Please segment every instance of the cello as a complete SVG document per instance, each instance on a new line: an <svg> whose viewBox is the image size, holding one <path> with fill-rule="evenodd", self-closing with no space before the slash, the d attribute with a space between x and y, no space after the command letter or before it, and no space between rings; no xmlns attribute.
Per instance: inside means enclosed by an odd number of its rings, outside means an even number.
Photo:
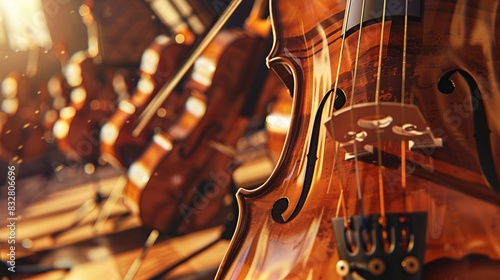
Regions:
<svg viewBox="0 0 500 280"><path fill-rule="evenodd" d="M269 26L260 22L263 1L256 1L247 24L258 23L257 33L236 28L220 31L196 61L182 94L187 97L177 120L165 131L157 132L146 150L128 169L128 182L125 188L125 200L132 210L139 214L144 225L163 232L173 234L181 234L201 229L213 221L226 205L226 198L231 186L231 174L238 165L232 148L245 131L250 117L244 114L252 94L259 94L251 91L252 79L256 77L258 66L255 62L255 57L263 56L264 38L261 34L266 34Z"/></svg>
<svg viewBox="0 0 500 280"><path fill-rule="evenodd" d="M275 41L268 59L269 66L278 73L293 94L292 120L283 152L276 168L266 183L255 190L241 190L236 194L240 211L237 228L215 279L495 279L500 272L500 229L496 224L500 217L500 122L495 112L500 104L498 72L500 66L499 31L496 27L500 19L498 0L465 1L347 1L343 0L293 1L270 0L270 8Z"/></svg>

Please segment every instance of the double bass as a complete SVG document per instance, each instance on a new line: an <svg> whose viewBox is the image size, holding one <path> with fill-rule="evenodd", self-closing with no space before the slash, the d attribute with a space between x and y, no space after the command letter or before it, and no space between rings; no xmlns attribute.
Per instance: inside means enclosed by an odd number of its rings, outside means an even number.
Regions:
<svg viewBox="0 0 500 280"><path fill-rule="evenodd" d="M462 1L392 1L336 0L298 1L270 0L270 8L275 41L268 59L269 66L278 73L293 94L292 120L283 152L276 168L266 183L255 190L241 190L236 194L240 211L237 228L215 279L496 279L500 272L500 194L500 120L496 112L500 105L498 74L500 63L499 28L500 8L496 0Z"/></svg>

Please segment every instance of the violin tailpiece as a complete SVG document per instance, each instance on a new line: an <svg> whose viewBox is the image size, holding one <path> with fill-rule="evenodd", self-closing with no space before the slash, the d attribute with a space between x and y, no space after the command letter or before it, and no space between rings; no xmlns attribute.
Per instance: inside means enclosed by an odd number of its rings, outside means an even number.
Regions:
<svg viewBox="0 0 500 280"><path fill-rule="evenodd" d="M406 279L411 280L422 279L423 271L423 261L426 245L426 236L427 214L423 212L410 212L406 213L393 213L385 215L385 224L380 215L353 216L348 218L332 218L333 227L338 249L339 259L336 265L336 270L339 276L346 280L363 279L373 280L392 279Z"/></svg>

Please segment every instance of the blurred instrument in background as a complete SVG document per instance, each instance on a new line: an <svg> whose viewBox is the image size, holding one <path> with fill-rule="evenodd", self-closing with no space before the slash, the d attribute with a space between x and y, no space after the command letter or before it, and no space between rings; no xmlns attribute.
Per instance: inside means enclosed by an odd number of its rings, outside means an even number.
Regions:
<svg viewBox="0 0 500 280"><path fill-rule="evenodd" d="M101 134L101 148L105 160L111 163L115 166L121 166L128 167L142 153L149 142L155 129L160 127L165 122L171 121L176 112L175 108L181 107L175 99L180 99L179 93L173 92L169 94L169 96L162 107L158 109L156 116L150 122L147 128L139 135L133 136L132 131L139 116L153 98L179 67L189 49L193 39L192 34L184 35L187 31L182 32L184 33L179 33L172 38L162 35L158 36L143 54L140 71L141 71L141 76L136 89L132 96L128 99L120 101L116 111L110 119L103 127Z"/></svg>
<svg viewBox="0 0 500 280"><path fill-rule="evenodd" d="M99 135L101 127L114 111L116 100L118 96L113 85L113 79L118 70L102 64L102 59L100 51L99 27L92 13L93 1L86 1L81 6L79 12L88 31L88 50L76 52L72 55L66 67L66 79L71 88L71 104L60 110L59 119L54 125L53 132L60 150L69 158L74 161L96 162L100 155ZM132 72L128 76L133 77Z"/></svg>
<svg viewBox="0 0 500 280"><path fill-rule="evenodd" d="M175 122L165 131L157 132L146 150L137 161L130 166L128 173L129 181L125 192L132 209L139 213L145 225L164 232L177 233L184 233L202 228L221 212L225 205L224 199L231 187L231 174L238 164L235 160L234 146L246 129L250 115L244 115L245 110L253 112L260 92L250 92L261 61L254 58L263 56L265 38L259 34L268 34L269 24L266 30L253 31L250 27L246 30L232 29L221 31L196 60L182 93L186 100ZM263 3L258 0L254 7L258 12L251 13L248 22L263 21Z"/></svg>

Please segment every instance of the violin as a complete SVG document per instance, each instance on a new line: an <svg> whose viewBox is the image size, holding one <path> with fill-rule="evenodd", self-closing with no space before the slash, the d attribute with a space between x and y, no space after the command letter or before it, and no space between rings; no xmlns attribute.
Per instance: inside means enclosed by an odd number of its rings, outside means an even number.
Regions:
<svg viewBox="0 0 500 280"><path fill-rule="evenodd" d="M141 61L141 75L135 91L131 97L120 101L116 111L102 128L100 137L101 139L101 149L104 159L116 166L122 166L127 167L139 157L149 142L154 132L154 128L159 127L163 124L173 120L176 108L181 107L176 103L181 102L178 92L171 92L163 105L157 112L156 117L149 122L148 127L140 134L136 136L132 136L132 131L140 114L152 100L155 95L159 92L164 84L172 75L179 66L187 52L192 41L186 32L178 34L175 38L171 38L164 35L159 35L143 54ZM186 33L186 37L182 34Z"/></svg>
<svg viewBox="0 0 500 280"><path fill-rule="evenodd" d="M215 279L325 279L420 279L495 279L500 272L500 228L496 224L500 217L500 120L495 112L500 104L498 74L500 65L499 30L494 28L500 21L498 1L484 0L472 2L450 1L343 1L339 0L297 1L272 0L270 6L275 41L267 62L289 88L294 99L290 127L283 152L276 168L265 184L254 190L240 189L237 194L239 213L237 228Z"/></svg>
<svg viewBox="0 0 500 280"><path fill-rule="evenodd" d="M235 29L221 30L196 61L182 92L187 98L177 119L167 130L155 133L153 140L142 155L130 166L127 175L129 180L125 188L125 200L132 210L139 214L144 225L171 234L181 234L200 229L210 224L227 205L225 201L231 186L231 174L238 165L233 148L245 131L250 117L243 111L254 111L247 108L251 99L255 101L252 90L252 79L256 77L258 68L255 57L263 56L265 38L246 29ZM255 9L262 7L257 3Z"/></svg>

